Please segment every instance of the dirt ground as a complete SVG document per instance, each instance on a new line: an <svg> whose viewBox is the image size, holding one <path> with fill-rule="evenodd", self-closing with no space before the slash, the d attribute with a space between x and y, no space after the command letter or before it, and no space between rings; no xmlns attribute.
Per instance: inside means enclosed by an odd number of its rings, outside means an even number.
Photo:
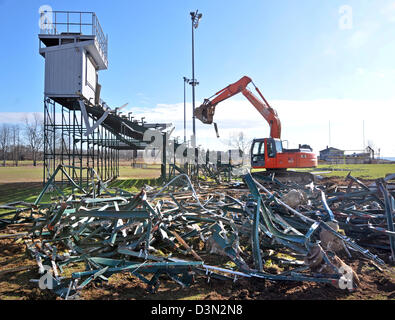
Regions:
<svg viewBox="0 0 395 320"><path fill-rule="evenodd" d="M321 284L301 282L276 282L264 280L256 280L240 279L235 282L212 279L208 282L206 277L197 275L194 283L188 288L182 288L173 281L163 277L158 292L154 294L148 292L145 284L137 278L127 273L113 275L107 283L92 283L83 289L80 299L87 300L97 299L102 300L149 299L170 300L178 299L199 300L293 300L301 299L314 300L385 300L390 299L395 301L395 267L388 265L379 270L369 262L354 254L355 260L342 257L357 273L360 279L360 286L352 292L339 289L327 284ZM15 299L53 300L59 298L48 290L39 290L37 283L30 282L30 279L39 279L37 264L26 254L24 245L9 239L2 239L0 243L0 300ZM27 270L2 274L6 270L25 266ZM5 232L21 232L23 229L8 228ZM375 252L388 263L388 257L379 252Z"/></svg>
<svg viewBox="0 0 395 320"><path fill-rule="evenodd" d="M87 300L110 300L139 299L172 300L178 299L199 300L295 300L301 299L308 300L395 300L395 268L389 261L389 253L375 250L370 250L386 262L386 266L380 266L381 270L357 253L352 253L354 258L350 259L346 256L340 256L357 273L360 280L360 286L352 292L339 289L327 284L300 282L278 282L255 279L239 279L235 282L212 279L208 282L206 277L196 274L195 281L190 287L184 288L166 277L162 277L159 289L155 294L148 292L146 284L134 276L128 273L116 274L110 277L108 282L91 283L81 291L80 299ZM29 280L39 278L37 263L26 252L23 240L4 239L0 239L0 300L12 299L25 300L48 300L61 299L48 290L40 290L37 284ZM9 234L27 231L29 226L18 226L14 225L1 230L0 234ZM344 185L344 179L337 179L331 178L322 182L327 184L337 183ZM5 271L15 268L24 268L24 270L14 271L5 273Z"/></svg>

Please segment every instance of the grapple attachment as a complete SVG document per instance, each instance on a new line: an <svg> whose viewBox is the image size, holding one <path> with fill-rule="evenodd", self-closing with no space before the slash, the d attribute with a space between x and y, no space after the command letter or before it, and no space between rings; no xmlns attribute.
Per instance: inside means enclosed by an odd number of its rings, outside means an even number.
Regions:
<svg viewBox="0 0 395 320"><path fill-rule="evenodd" d="M197 108L196 108L194 112L194 116L200 120L202 122L206 124L212 124L213 122L213 118L215 111L215 105L211 105L210 101L209 100L205 100L204 103Z"/></svg>

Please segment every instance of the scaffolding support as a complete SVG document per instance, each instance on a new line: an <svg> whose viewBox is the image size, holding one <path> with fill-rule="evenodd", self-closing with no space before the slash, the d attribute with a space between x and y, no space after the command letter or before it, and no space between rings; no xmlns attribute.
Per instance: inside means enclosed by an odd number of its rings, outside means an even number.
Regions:
<svg viewBox="0 0 395 320"><path fill-rule="evenodd" d="M119 158L120 142L117 138L114 133L104 126L99 126L88 136L84 135L87 129L80 110L76 104L64 106L45 96L44 103L44 158L43 183L45 183L54 172L58 165L64 165L68 175L81 186L88 184L90 179L88 171L82 169L86 167L95 169L102 181L106 181L111 180L119 176ZM68 185L69 181L63 173L57 177L57 182L62 188ZM89 114L89 122L92 123L97 120L94 115Z"/></svg>

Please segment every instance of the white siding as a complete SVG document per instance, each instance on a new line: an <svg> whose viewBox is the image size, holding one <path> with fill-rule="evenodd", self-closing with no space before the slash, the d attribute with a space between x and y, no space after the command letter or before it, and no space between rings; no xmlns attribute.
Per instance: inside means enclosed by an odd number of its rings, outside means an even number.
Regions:
<svg viewBox="0 0 395 320"><path fill-rule="evenodd" d="M51 97L79 97L78 92L84 96L87 100L94 101L97 82L97 75L98 65L94 53L94 49L92 54L92 46L93 42L90 41L86 43L81 42L66 44L59 46L49 47L42 49L45 59L45 95Z"/></svg>
<svg viewBox="0 0 395 320"><path fill-rule="evenodd" d="M87 65L86 68L86 84L95 89L96 85L96 70L95 66L88 57L86 60Z"/></svg>
<svg viewBox="0 0 395 320"><path fill-rule="evenodd" d="M84 50L82 61L82 93L85 98L93 102L94 101L96 85L96 69L88 57L88 54Z"/></svg>
<svg viewBox="0 0 395 320"><path fill-rule="evenodd" d="M82 53L80 48L69 48L67 49L62 49L54 51L47 51L45 57L45 95L50 96L75 96L77 91L81 91L82 77Z"/></svg>

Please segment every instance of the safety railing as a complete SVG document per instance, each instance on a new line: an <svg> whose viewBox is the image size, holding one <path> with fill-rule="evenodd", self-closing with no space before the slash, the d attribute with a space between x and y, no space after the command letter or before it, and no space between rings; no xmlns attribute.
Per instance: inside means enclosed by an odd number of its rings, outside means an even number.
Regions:
<svg viewBox="0 0 395 320"><path fill-rule="evenodd" d="M40 14L40 24L41 34L56 35L91 35L95 37L98 47L107 62L108 46L108 37L104 34L98 18L94 12L64 11L47 11Z"/></svg>

